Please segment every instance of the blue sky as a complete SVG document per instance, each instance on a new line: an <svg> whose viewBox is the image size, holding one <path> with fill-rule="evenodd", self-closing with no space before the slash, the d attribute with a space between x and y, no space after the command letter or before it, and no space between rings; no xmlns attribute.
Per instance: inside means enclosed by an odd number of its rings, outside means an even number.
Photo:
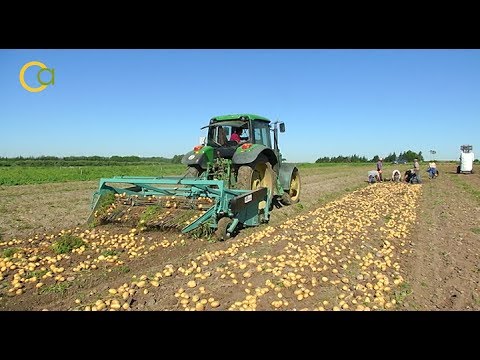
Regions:
<svg viewBox="0 0 480 360"><path fill-rule="evenodd" d="M12 50L0 50L0 156L16 156L129 155L170 157L190 151L205 131L199 129L217 114L252 113L285 122L287 131L281 135L280 147L287 161L314 162L318 157L359 154L370 158L377 154L383 156L408 150L422 151L426 160L430 158L429 150L435 150L437 159L458 160L461 144L472 144L476 153L480 151L480 50L302 50L298 49L240 50L230 49L138 50ZM36 59L55 71L55 84L38 93L27 92L19 83L19 72L23 65ZM39 86L36 77L39 67L33 67L26 71L25 81L32 87ZM42 80L48 82L49 74L43 73Z"/></svg>

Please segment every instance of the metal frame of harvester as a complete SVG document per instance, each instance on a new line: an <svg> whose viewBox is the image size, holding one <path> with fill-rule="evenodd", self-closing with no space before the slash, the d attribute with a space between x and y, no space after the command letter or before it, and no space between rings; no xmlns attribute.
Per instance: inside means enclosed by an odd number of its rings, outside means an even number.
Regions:
<svg viewBox="0 0 480 360"><path fill-rule="evenodd" d="M189 202L192 209L197 207L196 200L200 198L207 198L213 200L212 205L196 220L181 229L181 233L187 233L206 223L218 233L234 233L238 225L249 226L256 226L269 220L270 201L267 188L261 188L257 190L249 190L227 189L223 180L187 179L180 177L136 177L120 176L111 178L102 178L98 189L94 194L92 209L96 209L102 195L110 193L119 194L124 194L144 199L151 205L155 205L155 200L164 197L179 197ZM121 185L131 185L130 189L121 187ZM94 210L89 220L93 220ZM135 202L130 204L135 207ZM263 202L263 206L259 206Z"/></svg>

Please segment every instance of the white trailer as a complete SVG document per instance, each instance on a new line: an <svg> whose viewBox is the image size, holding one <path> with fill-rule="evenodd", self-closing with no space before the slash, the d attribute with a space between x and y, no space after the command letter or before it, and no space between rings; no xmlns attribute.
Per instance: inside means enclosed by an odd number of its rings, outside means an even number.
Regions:
<svg viewBox="0 0 480 360"><path fill-rule="evenodd" d="M461 152L460 157L460 162L458 166L457 167L457 174L464 173L472 173L473 175L473 168L474 156L473 149L472 145L462 145L460 148Z"/></svg>

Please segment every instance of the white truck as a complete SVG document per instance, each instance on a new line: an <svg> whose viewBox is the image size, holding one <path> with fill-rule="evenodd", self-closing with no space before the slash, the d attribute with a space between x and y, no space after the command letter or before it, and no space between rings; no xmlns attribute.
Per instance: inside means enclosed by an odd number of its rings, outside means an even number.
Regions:
<svg viewBox="0 0 480 360"><path fill-rule="evenodd" d="M460 157L460 163L457 167L457 174L464 173L469 173L473 174L474 173L473 168L474 156L473 149L472 145L462 145L460 148L461 152Z"/></svg>

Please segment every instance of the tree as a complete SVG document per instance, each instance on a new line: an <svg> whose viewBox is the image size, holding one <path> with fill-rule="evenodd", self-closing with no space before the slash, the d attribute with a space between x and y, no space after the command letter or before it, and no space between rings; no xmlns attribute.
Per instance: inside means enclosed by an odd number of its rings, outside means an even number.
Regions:
<svg viewBox="0 0 480 360"><path fill-rule="evenodd" d="M380 156L376 155L368 161L366 157L355 154L350 156L346 156L340 155L332 158L328 157L321 157L316 160L315 163L348 163L367 162L371 162L375 163L379 161ZM387 156L383 158L384 163L397 161L402 162L402 161L411 162L416 158L420 161L424 161L424 159L421 150L418 154L408 149L408 151L402 152L397 157L396 152L391 153Z"/></svg>
<svg viewBox="0 0 480 360"><path fill-rule="evenodd" d="M316 160L315 163L351 163L368 162L367 158L363 156L359 156L355 154L350 156L346 156L340 155L335 157L329 158L331 157L321 157Z"/></svg>
<svg viewBox="0 0 480 360"><path fill-rule="evenodd" d="M388 156L384 158L384 162L393 162L397 160L397 157L395 151L393 154L389 154Z"/></svg>
<svg viewBox="0 0 480 360"><path fill-rule="evenodd" d="M419 153L415 153L415 152L409 150L406 154L406 160L409 162L413 162L415 158L419 160L420 161L424 161L423 154L422 156L421 150Z"/></svg>
<svg viewBox="0 0 480 360"><path fill-rule="evenodd" d="M183 155L174 155L171 161L174 164L180 164L183 157Z"/></svg>

